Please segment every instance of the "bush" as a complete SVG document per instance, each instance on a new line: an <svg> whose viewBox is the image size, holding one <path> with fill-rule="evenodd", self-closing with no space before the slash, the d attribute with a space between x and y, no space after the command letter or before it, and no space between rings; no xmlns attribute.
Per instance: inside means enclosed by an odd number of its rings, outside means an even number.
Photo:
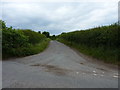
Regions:
<svg viewBox="0 0 120 90"><path fill-rule="evenodd" d="M28 37L29 39L29 43L34 44L36 44L40 42L47 37L44 36L44 35L34 31L30 30L26 30L28 29L24 30L19 30L21 31L25 34L24 35Z"/></svg>
<svg viewBox="0 0 120 90"><path fill-rule="evenodd" d="M2 47L3 51L2 49L3 53L3 57L6 55L10 55L10 56L14 54L12 53L16 53L13 51L17 48L26 47L28 47L28 43L29 45L28 41L28 37L24 35L23 34L18 32L18 31L10 29L12 28L7 28L7 29L2 30Z"/></svg>

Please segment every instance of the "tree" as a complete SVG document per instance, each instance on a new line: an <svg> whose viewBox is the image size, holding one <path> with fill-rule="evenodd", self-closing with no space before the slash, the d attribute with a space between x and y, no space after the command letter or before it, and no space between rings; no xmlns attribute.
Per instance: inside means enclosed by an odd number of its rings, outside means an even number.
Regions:
<svg viewBox="0 0 120 90"><path fill-rule="evenodd" d="M41 31L38 31L39 34L41 34Z"/></svg>
<svg viewBox="0 0 120 90"><path fill-rule="evenodd" d="M41 33L44 34L48 39L50 37L50 33L45 31Z"/></svg>
<svg viewBox="0 0 120 90"><path fill-rule="evenodd" d="M54 36L53 34L51 37L50 35L50 39L55 40L56 38L55 34Z"/></svg>
<svg viewBox="0 0 120 90"><path fill-rule="evenodd" d="M0 20L0 29L6 29L6 26L4 21Z"/></svg>

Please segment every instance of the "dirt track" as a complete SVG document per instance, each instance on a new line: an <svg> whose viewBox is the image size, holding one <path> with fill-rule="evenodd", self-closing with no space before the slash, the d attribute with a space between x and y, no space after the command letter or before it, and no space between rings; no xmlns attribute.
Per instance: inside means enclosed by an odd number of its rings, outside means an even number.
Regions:
<svg viewBox="0 0 120 90"><path fill-rule="evenodd" d="M93 63L93 61L85 59L73 50L65 45L56 41L51 41L49 47L43 52L39 54L26 57L22 58L13 59L6 61L4 61L2 62L3 68L2 67L3 73L3 88L117 88L118 86L118 70L115 68L109 67L109 65L96 62Z"/></svg>

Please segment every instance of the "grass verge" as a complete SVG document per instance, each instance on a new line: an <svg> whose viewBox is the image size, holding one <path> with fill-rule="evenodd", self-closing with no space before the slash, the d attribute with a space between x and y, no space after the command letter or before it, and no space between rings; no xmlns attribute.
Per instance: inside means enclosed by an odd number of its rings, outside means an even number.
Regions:
<svg viewBox="0 0 120 90"><path fill-rule="evenodd" d="M77 45L79 44L69 42L61 39L57 39L58 41L63 43L71 47L76 49L80 52L93 58L95 58L99 60L106 62L104 63L117 64L115 65L119 64L120 66L120 61L118 60L119 58L120 49L114 48L110 48L96 47L90 47L83 45Z"/></svg>

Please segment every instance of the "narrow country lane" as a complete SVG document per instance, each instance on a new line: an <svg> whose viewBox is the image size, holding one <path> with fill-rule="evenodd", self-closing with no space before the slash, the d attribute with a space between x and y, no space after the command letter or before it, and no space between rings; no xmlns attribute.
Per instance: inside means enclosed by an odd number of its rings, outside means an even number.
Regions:
<svg viewBox="0 0 120 90"><path fill-rule="evenodd" d="M3 78L3 88L117 88L118 86L118 72L117 68L110 67L109 65L100 63L95 61L95 62L91 60L88 60L69 47L59 42L55 41L51 41L49 47L43 52L39 54L34 55L21 58L12 59L5 61L2 62Z"/></svg>

